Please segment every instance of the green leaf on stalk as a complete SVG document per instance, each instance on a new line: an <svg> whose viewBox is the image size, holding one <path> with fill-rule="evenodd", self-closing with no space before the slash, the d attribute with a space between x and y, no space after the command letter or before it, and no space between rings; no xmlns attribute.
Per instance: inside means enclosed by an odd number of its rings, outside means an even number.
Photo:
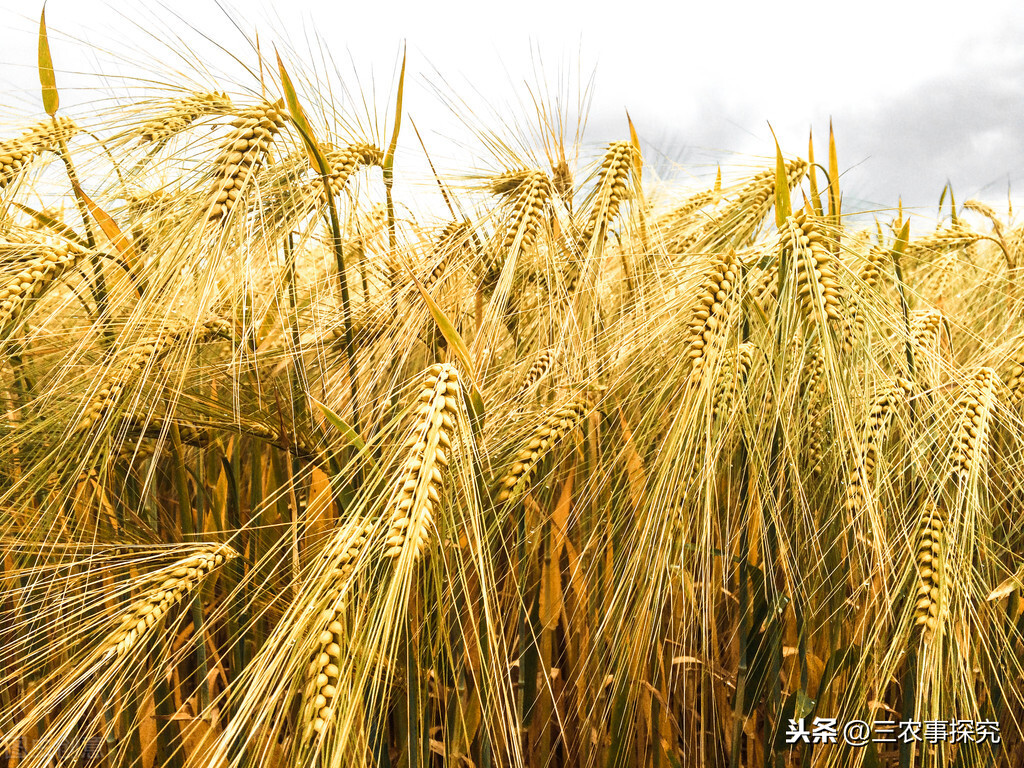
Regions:
<svg viewBox="0 0 1024 768"><path fill-rule="evenodd" d="M406 66L406 51L403 49L403 55L398 86L395 109L395 120L391 138L387 152L383 160L383 166L384 170L390 172L393 167L394 155L397 145L400 128L403 103L404 89L404 81Z"/></svg>
<svg viewBox="0 0 1024 768"><path fill-rule="evenodd" d="M305 144L311 167L320 175L326 174L329 167L297 96L294 86L279 54L275 49L279 71L291 120L298 130Z"/></svg>
<svg viewBox="0 0 1024 768"><path fill-rule="evenodd" d="M776 214L776 223L780 230L791 214L791 202L785 163L777 138L775 138L776 150L775 208ZM774 138L774 131L769 127L772 132Z"/></svg>
<svg viewBox="0 0 1024 768"><path fill-rule="evenodd" d="M310 401L320 409L328 421L346 440L358 450L361 451L365 448L365 442L355 430L341 417L328 406L309 396Z"/></svg>

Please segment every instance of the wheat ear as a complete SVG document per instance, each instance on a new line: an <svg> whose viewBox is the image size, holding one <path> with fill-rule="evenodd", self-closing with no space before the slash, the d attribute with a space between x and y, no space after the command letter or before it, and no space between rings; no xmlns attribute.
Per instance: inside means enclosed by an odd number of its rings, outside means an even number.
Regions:
<svg viewBox="0 0 1024 768"><path fill-rule="evenodd" d="M122 619L122 625L105 639L101 648L104 658L118 657L124 655L133 647L177 604L189 593L214 569L237 556L237 551L225 544L207 546L196 553L180 560L169 570L167 578L159 585L149 590L133 604Z"/></svg>
<svg viewBox="0 0 1024 768"><path fill-rule="evenodd" d="M513 399L518 402L533 389L549 372L555 360L555 349L547 349L541 353L531 365L521 385Z"/></svg>
<svg viewBox="0 0 1024 768"><path fill-rule="evenodd" d="M952 475L962 483L966 483L974 469L983 465L988 455L991 414L994 407L996 376L992 368L981 368L971 378L957 402L956 410L961 415L953 450L953 464Z"/></svg>
<svg viewBox="0 0 1024 768"><path fill-rule="evenodd" d="M584 252L596 236L603 238L606 229L617 216L620 205L628 196L628 182L639 160L638 151L632 143L627 141L611 143L603 158L599 174L598 186L588 219L580 235L579 250Z"/></svg>
<svg viewBox="0 0 1024 768"><path fill-rule="evenodd" d="M8 185L37 157L45 151L52 151L61 137L66 139L79 129L70 118L60 117L55 122L44 121L32 126L20 136L0 142L0 191Z"/></svg>
<svg viewBox="0 0 1024 768"><path fill-rule="evenodd" d="M497 482L497 499L499 503L518 499L528 491L534 474L555 445L574 430L592 407L593 394L588 393L579 395L566 404L560 406L548 414L519 451L515 455L510 466Z"/></svg>
<svg viewBox="0 0 1024 768"><path fill-rule="evenodd" d="M733 300L738 274L738 269L734 251L729 249L717 256L711 270L705 278L697 305L689 322L686 332L691 381L698 382L707 362L721 344L723 333Z"/></svg>
<svg viewBox="0 0 1024 768"><path fill-rule="evenodd" d="M938 626L945 588L943 576L944 565L943 556L946 522L938 506L929 500L925 505L918 529L916 555L915 559L918 575L918 587L914 613L914 625L921 627L922 637L927 641L933 636Z"/></svg>
<svg viewBox="0 0 1024 768"><path fill-rule="evenodd" d="M814 223L804 210L789 219L784 238L784 246L793 254L796 261L797 292L806 319L813 324L828 321L841 330L844 324L841 308L841 290L835 272L834 255L825 247L823 238Z"/></svg>
<svg viewBox="0 0 1024 768"><path fill-rule="evenodd" d="M327 575L332 585L328 594L328 607L319 615L318 622L322 628L317 640L319 646L311 665L306 697L308 717L312 718L312 728L317 733L323 732L333 720L338 691L339 665L342 644L344 640L342 619L343 607L339 602L348 580L354 571L356 562L364 549L372 528L371 521L356 517L335 534L336 545L328 547L326 551L331 560Z"/></svg>
<svg viewBox="0 0 1024 768"><path fill-rule="evenodd" d="M417 405L414 412L415 422L412 433L404 445L405 459L401 469L397 497L385 541L385 557L398 557L408 545L414 547L414 559L423 553L431 534L434 506L440 503L443 490L443 470L447 468L457 419L460 412L461 389L457 372L451 364L435 364L428 369L419 393Z"/></svg>
<svg viewBox="0 0 1024 768"><path fill-rule="evenodd" d="M7 279L0 291L0 330L4 329L19 318L35 299L39 298L58 279L77 266L87 253L74 245L64 245L58 247L41 249L39 254L20 264L18 273Z"/></svg>
<svg viewBox="0 0 1024 768"><path fill-rule="evenodd" d="M178 328L169 328L137 344L127 352L117 356L107 369L109 374L102 383L100 388L86 406L73 431L77 433L86 431L101 420L108 411L116 405L124 391L133 380L148 367L168 354L178 342L190 334L190 329ZM233 327L221 318L214 317L209 319L200 327L193 340L200 343L214 336L233 336Z"/></svg>
<svg viewBox="0 0 1024 768"><path fill-rule="evenodd" d="M160 143L187 129L196 120L206 115L227 113L232 107L232 102L226 94L216 93L195 93L175 103L168 114L146 122L138 130L139 140L144 143Z"/></svg>
<svg viewBox="0 0 1024 768"><path fill-rule="evenodd" d="M231 123L233 129L221 146L221 152L215 162L214 181L207 202L209 221L217 221L227 217L242 194L253 173L263 162L276 135L284 125L284 117L274 105L265 104L244 110Z"/></svg>
<svg viewBox="0 0 1024 768"><path fill-rule="evenodd" d="M728 418L737 394L743 389L753 361L756 348L754 344L749 342L743 342L734 350L730 350L727 360L722 367L713 404L712 418Z"/></svg>

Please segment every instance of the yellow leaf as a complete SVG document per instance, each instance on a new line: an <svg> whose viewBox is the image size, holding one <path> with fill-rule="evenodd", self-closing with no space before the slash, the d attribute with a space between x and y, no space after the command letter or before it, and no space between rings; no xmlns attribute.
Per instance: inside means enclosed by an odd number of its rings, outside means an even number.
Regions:
<svg viewBox="0 0 1024 768"><path fill-rule="evenodd" d="M137 257L132 243L121 231L113 219L94 202L88 196L76 181L72 181L72 185L75 192L86 205L90 213L112 245L128 265L130 269L134 268Z"/></svg>
<svg viewBox="0 0 1024 768"><path fill-rule="evenodd" d="M59 104L59 98L56 85L52 59L49 46L45 17L45 3L40 18L38 56L38 70L42 92L42 99L45 111L52 117L56 114Z"/></svg>

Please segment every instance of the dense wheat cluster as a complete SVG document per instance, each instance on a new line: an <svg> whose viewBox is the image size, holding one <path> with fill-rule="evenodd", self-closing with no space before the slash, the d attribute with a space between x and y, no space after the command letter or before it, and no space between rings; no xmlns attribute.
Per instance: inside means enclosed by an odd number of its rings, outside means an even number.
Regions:
<svg viewBox="0 0 1024 768"><path fill-rule="evenodd" d="M828 167L777 153L686 190L656 178L631 122L611 145L577 144L557 99L520 118L540 139L482 132L471 167L447 167L427 130L396 145L401 103L377 104L379 131L334 101L328 75L289 80L290 62L252 61L253 81L161 93L111 97L51 119L3 117L0 166L0 765L233 766L601 766L835 768L850 766L1018 766L1024 764L1024 529L1024 328L1020 263L1024 229L996 205L943 198L941 221L842 211L835 143ZM998 722L1000 744L978 738L867 744L787 738L812 720ZM417 153L431 174L414 182L393 172Z"/></svg>

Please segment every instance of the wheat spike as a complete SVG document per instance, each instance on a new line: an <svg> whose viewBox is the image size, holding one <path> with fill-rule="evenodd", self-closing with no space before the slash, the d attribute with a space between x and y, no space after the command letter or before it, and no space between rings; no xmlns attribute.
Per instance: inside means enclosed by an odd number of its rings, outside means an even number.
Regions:
<svg viewBox="0 0 1024 768"><path fill-rule="evenodd" d="M1004 377L1007 402L1011 407L1018 408L1024 401L1024 349L1011 356Z"/></svg>
<svg viewBox="0 0 1024 768"><path fill-rule="evenodd" d="M141 143L160 143L187 129L191 124L201 117L213 114L223 114L232 109L232 102L226 94L216 93L195 93L174 103L168 114L146 122L137 130Z"/></svg>
<svg viewBox="0 0 1024 768"><path fill-rule="evenodd" d="M400 556L408 543L414 548L414 558L418 558L423 552L430 538L434 505L439 504L443 490L443 472L448 466L454 432L460 408L461 389L457 372L451 364L435 364L428 369L421 387L416 408L414 429L404 445L406 452L400 475L397 499L390 520L390 527L385 540L385 556L394 557Z"/></svg>
<svg viewBox="0 0 1024 768"><path fill-rule="evenodd" d="M940 509L929 500L925 505L918 530L916 554L915 558L918 574L918 588L914 614L914 625L921 627L922 636L926 641L932 638L938 626L940 614L943 607L945 584L943 577L944 563L944 546L946 522Z"/></svg>
<svg viewBox="0 0 1024 768"><path fill-rule="evenodd" d="M107 369L109 373L92 399L86 406L73 431L77 433L87 431L100 421L107 412L115 406L130 383L146 369L169 353L178 342L191 335L191 328L168 328L136 344L128 351L117 356ZM227 336L233 339L234 327L222 318L210 317L196 332L193 339L197 344L216 336Z"/></svg>
<svg viewBox="0 0 1024 768"><path fill-rule="evenodd" d="M215 162L214 181L208 197L209 221L217 221L226 217L241 196L252 175L262 163L276 135L283 126L285 120L278 108L266 103L243 111L231 123L233 130L221 145L221 152Z"/></svg>
<svg viewBox="0 0 1024 768"><path fill-rule="evenodd" d="M446 224L437 236L433 250L436 264L423 281L425 287L429 287L440 280L449 264L455 256L468 246L471 232L469 223L465 221L453 221Z"/></svg>
<svg viewBox="0 0 1024 768"><path fill-rule="evenodd" d="M909 380L899 379L889 387L877 395L871 403L864 423L847 487L847 508L851 515L856 515L865 508L867 488L873 484L878 454L888 435L892 421L899 406L913 395L913 385Z"/></svg>
<svg viewBox="0 0 1024 768"><path fill-rule="evenodd" d="M959 249L978 241L983 235L972 230L961 222L937 230L932 233L910 241L906 247L907 258L920 258L926 253L942 252L951 249Z"/></svg>
<svg viewBox="0 0 1024 768"><path fill-rule="evenodd" d="M531 365L522 384L513 399L519 401L533 389L549 372L555 360L555 349L547 349L541 353Z"/></svg>
<svg viewBox="0 0 1024 768"><path fill-rule="evenodd" d="M796 261L797 291L805 317L810 323L815 324L825 321L831 322L839 330L843 329L844 321L841 311L841 290L835 274L834 256L824 245L823 237L804 210L790 218L784 237L784 245L793 255Z"/></svg>
<svg viewBox="0 0 1024 768"><path fill-rule="evenodd" d="M701 289L701 294L686 331L688 353L691 363L691 381L698 381L705 365L717 350L723 340L725 325L733 300L738 277L738 269L734 251L730 249L718 255Z"/></svg>
<svg viewBox="0 0 1024 768"><path fill-rule="evenodd" d="M722 367L713 404L712 418L728 417L738 393L743 389L753 361L756 348L754 344L747 342L743 342L734 350L730 350L727 358Z"/></svg>
<svg viewBox="0 0 1024 768"><path fill-rule="evenodd" d="M553 447L576 427L592 407L593 395L585 393L577 396L568 403L560 406L549 413L514 457L510 466L497 482L497 502L503 502L520 499L528 490L533 476Z"/></svg>
<svg viewBox="0 0 1024 768"><path fill-rule="evenodd" d="M354 571L356 562L363 551L373 526L370 520L356 517L335 534L335 545L328 546L324 551L331 560L327 575L332 585L328 594L328 607L320 614L318 621L322 629L317 639L319 647L310 668L306 699L308 717L312 718L312 728L317 733L323 733L333 720L338 689L339 666L343 636L343 606L339 603L347 581Z"/></svg>
<svg viewBox="0 0 1024 768"><path fill-rule="evenodd" d="M53 283L65 274L76 267L86 254L84 250L72 245L63 245L56 247L41 247L35 256L18 264L19 270L16 274L6 279L0 291L0 330L4 329L19 318L34 299L38 299Z"/></svg>
<svg viewBox="0 0 1024 768"><path fill-rule="evenodd" d="M44 152L54 150L60 138L66 139L78 131L77 127L70 118L60 117L53 121L44 121L30 127L20 136L2 141L0 141L0 191L8 185L37 157Z"/></svg>
<svg viewBox="0 0 1024 768"><path fill-rule="evenodd" d="M716 219L717 223L706 231L694 245L700 248L714 248L730 242L737 247L744 245L755 233L774 202L776 170L773 168L764 170L755 176L740 189L735 200L725 207ZM787 185L791 188L798 184L806 173L808 166L807 162L801 159L796 159L786 164Z"/></svg>
<svg viewBox="0 0 1024 768"><path fill-rule="evenodd" d="M994 406L996 375L992 368L980 368L967 383L957 402L956 411L961 415L953 449L953 464L952 475L962 483L966 483L974 469L983 465L988 455L989 443L990 417Z"/></svg>
<svg viewBox="0 0 1024 768"><path fill-rule="evenodd" d="M603 237L607 227L617 216L620 205L628 196L628 182L639 160L638 152L631 142L621 141L610 144L601 164L597 190L587 222L581 233L579 241L579 250L584 252L596 236Z"/></svg>
<svg viewBox="0 0 1024 768"><path fill-rule="evenodd" d="M101 647L104 658L122 656L138 643L164 616L190 592L214 569L237 556L237 551L225 544L206 546L194 554L180 560L168 571L168 577L157 586L150 589L132 605L122 619L122 625L105 639Z"/></svg>

